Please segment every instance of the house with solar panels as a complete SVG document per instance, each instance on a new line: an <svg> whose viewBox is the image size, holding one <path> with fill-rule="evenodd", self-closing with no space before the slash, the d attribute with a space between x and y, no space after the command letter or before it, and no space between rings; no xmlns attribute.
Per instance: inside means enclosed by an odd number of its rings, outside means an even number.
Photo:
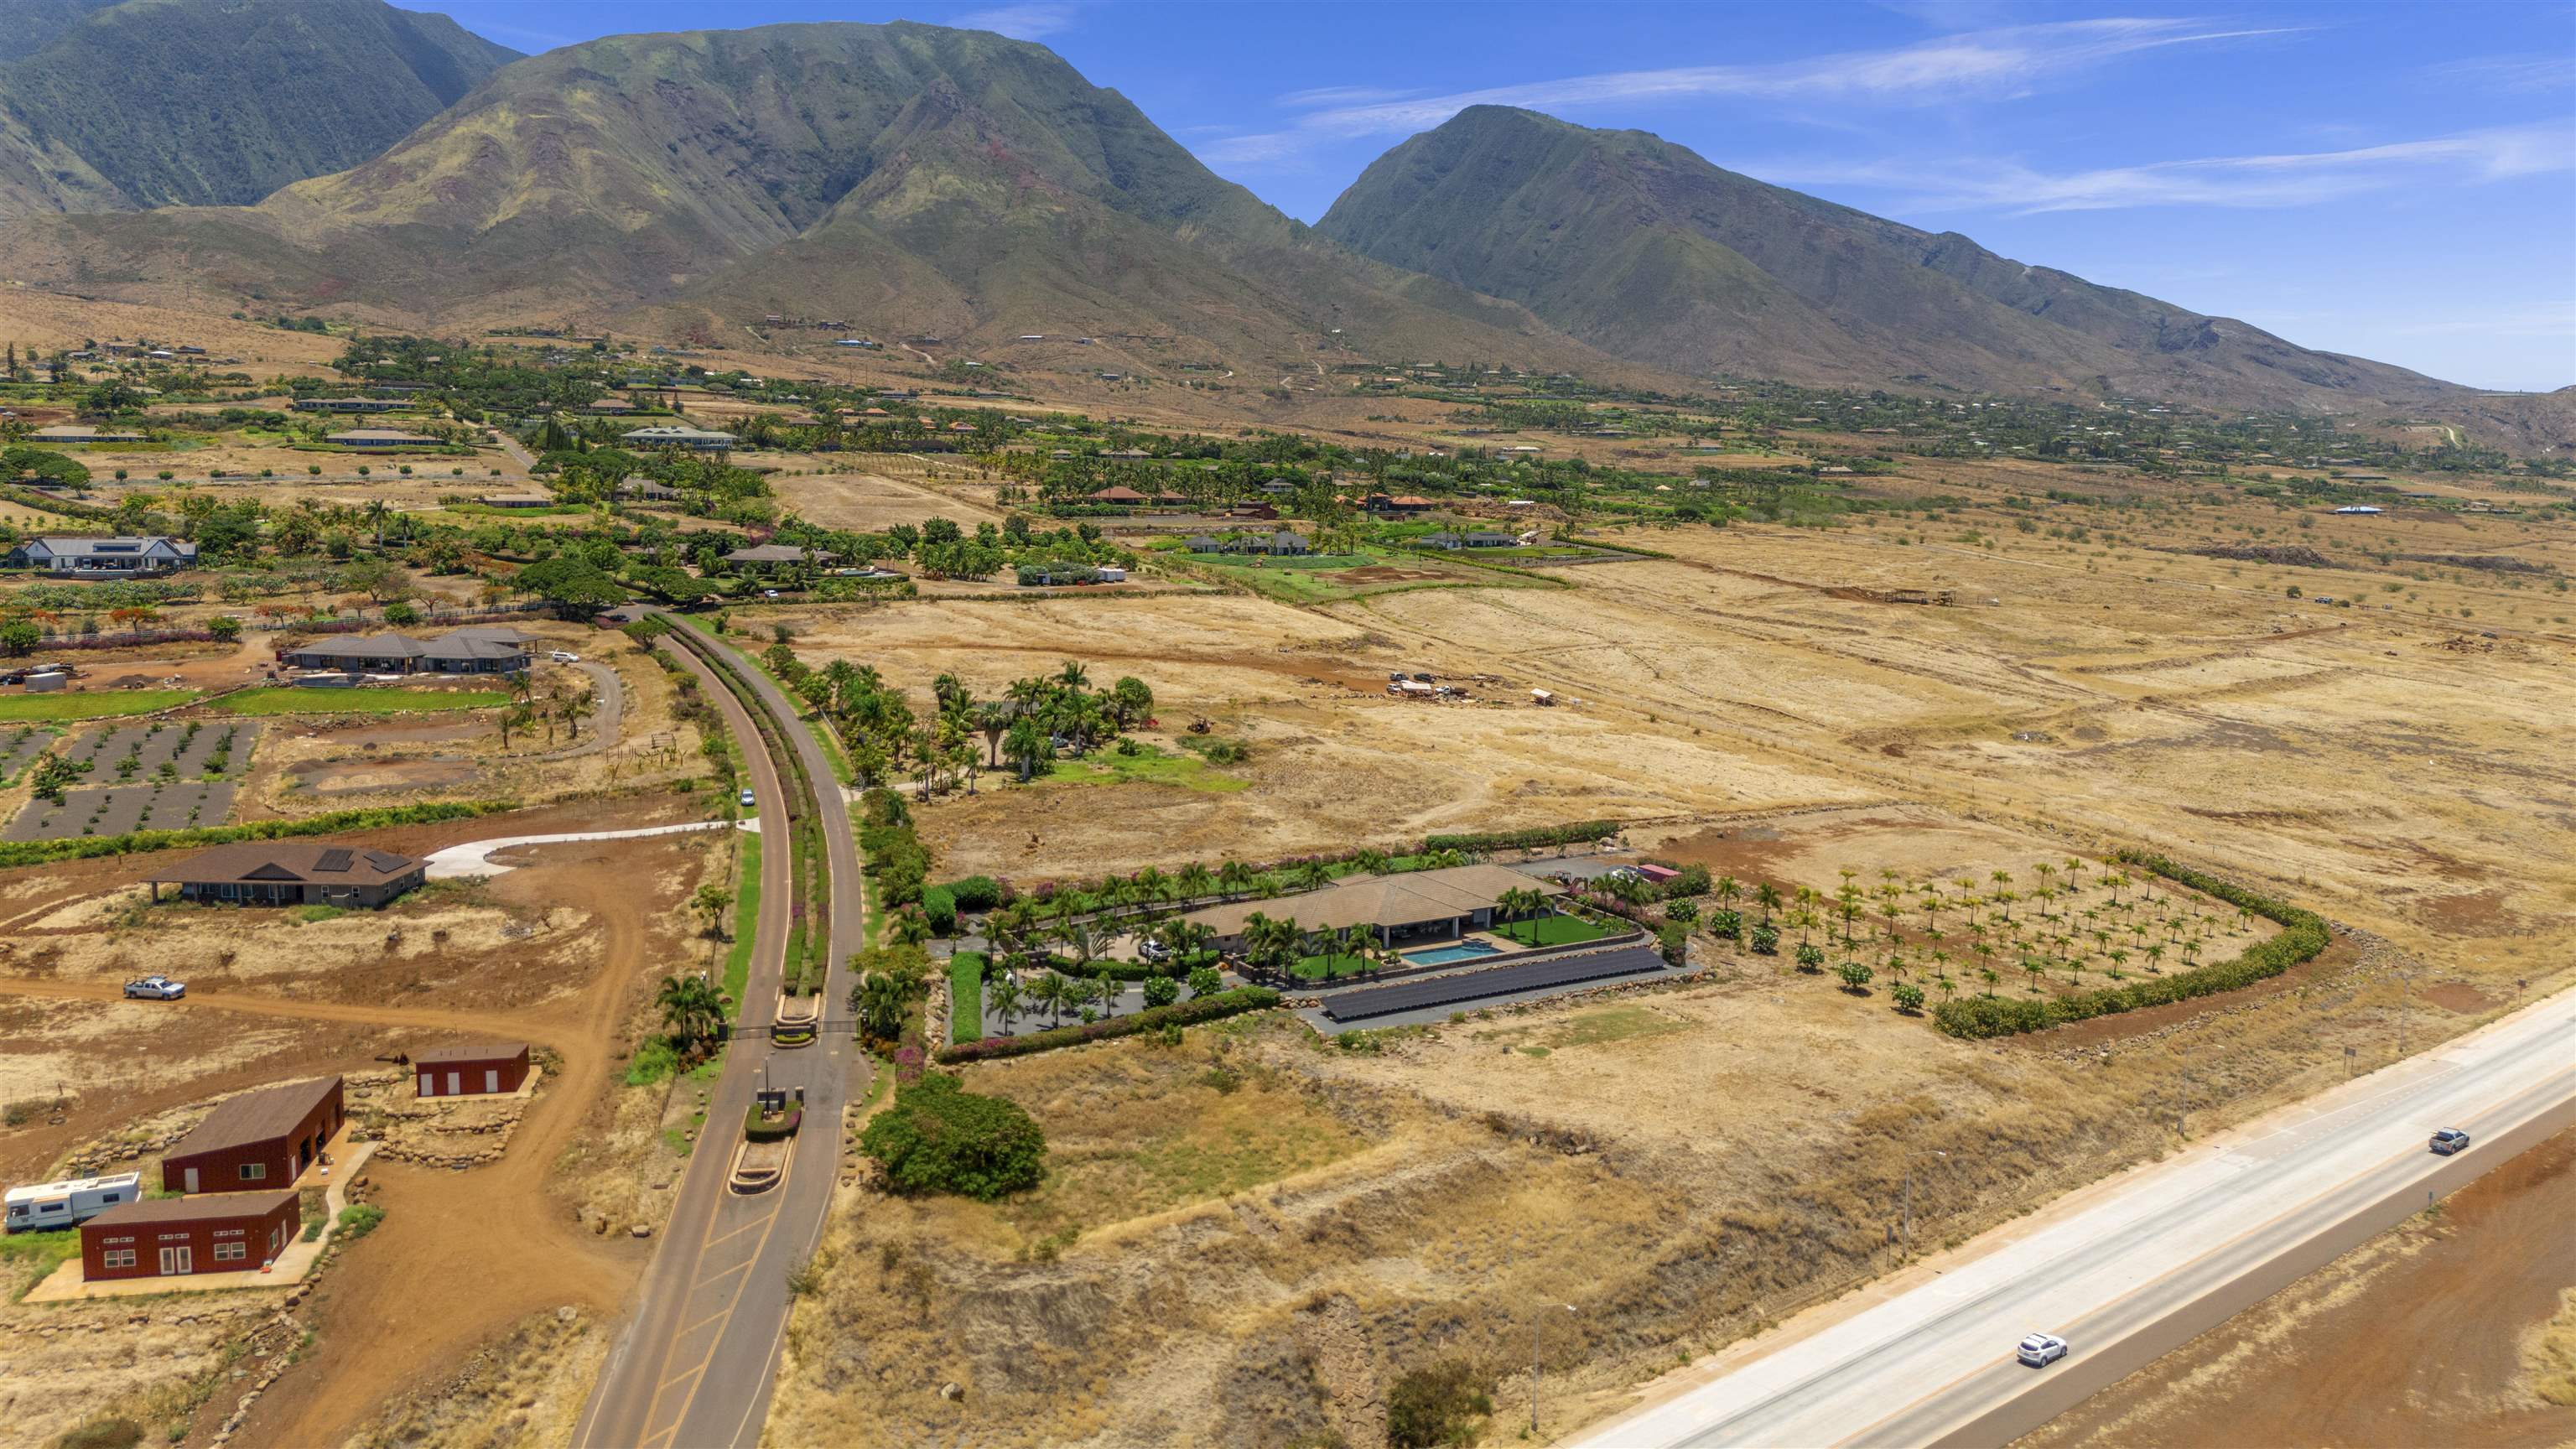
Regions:
<svg viewBox="0 0 2576 1449"><path fill-rule="evenodd" d="M388 851L297 841L261 841L222 845L148 877L153 900L160 901L162 885L176 885L179 899L210 904L277 905L325 904L347 908L377 908L424 883L426 861Z"/></svg>

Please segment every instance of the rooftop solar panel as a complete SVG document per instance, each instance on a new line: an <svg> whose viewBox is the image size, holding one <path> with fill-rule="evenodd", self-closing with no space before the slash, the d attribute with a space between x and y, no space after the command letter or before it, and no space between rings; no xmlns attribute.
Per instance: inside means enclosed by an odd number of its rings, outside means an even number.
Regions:
<svg viewBox="0 0 2576 1449"><path fill-rule="evenodd" d="M1634 946L1611 951L1461 973L1339 993L1326 999L1323 1013L1334 1022L1349 1022L1527 991L1655 971L1665 964L1654 947Z"/></svg>
<svg viewBox="0 0 2576 1449"><path fill-rule="evenodd" d="M316 861L315 870L327 872L345 872L351 867L354 852L346 848L331 848L323 851Z"/></svg>

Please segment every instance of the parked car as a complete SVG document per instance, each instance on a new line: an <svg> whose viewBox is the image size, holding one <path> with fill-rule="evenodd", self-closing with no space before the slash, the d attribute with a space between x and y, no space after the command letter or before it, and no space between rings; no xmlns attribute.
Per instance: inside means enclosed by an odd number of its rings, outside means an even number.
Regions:
<svg viewBox="0 0 2576 1449"><path fill-rule="evenodd" d="M755 793L752 789L746 788L739 793L739 804L745 808L755 808L757 803Z"/></svg>
<svg viewBox="0 0 2576 1449"><path fill-rule="evenodd" d="M2043 1367L2067 1355L2070 1346L2063 1337L2046 1333L2031 1333L2019 1342L2017 1353L2018 1362L2035 1367Z"/></svg>
<svg viewBox="0 0 2576 1449"><path fill-rule="evenodd" d="M1172 953L1166 945L1158 940L1148 937L1138 943L1138 954L1141 959L1151 963L1160 964L1170 959Z"/></svg>
<svg viewBox="0 0 2576 1449"><path fill-rule="evenodd" d="M763 589L763 597L770 599L776 599L781 597L780 591L773 589Z"/></svg>
<svg viewBox="0 0 2576 1449"><path fill-rule="evenodd" d="M2452 1155L2466 1149L2470 1144L2470 1135L2460 1130L2445 1128L2435 1132L2430 1139L2430 1151L2438 1155Z"/></svg>
<svg viewBox="0 0 2576 1449"><path fill-rule="evenodd" d="M550 651L549 657L553 662L567 664L580 662L580 656L573 652L561 650Z"/></svg>
<svg viewBox="0 0 2576 1449"><path fill-rule="evenodd" d="M186 991L185 983L173 980L163 975L156 974L124 983L123 994L126 998L171 1000L181 998Z"/></svg>

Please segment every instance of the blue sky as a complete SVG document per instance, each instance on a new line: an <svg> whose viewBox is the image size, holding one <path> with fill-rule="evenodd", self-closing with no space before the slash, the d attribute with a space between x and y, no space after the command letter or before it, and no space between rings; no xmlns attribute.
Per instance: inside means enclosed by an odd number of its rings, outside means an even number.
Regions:
<svg viewBox="0 0 2576 1449"><path fill-rule="evenodd" d="M2576 384L2576 4L2283 4L2178 8L1884 0L1873 4L1151 3L1051 0L999 5L742 0L719 11L671 0L459 0L448 13L489 37L530 52L609 33L800 20L905 18L986 28L1047 43L1097 84L1118 89L1215 170L1309 222L1384 149L1478 100L1523 105L1587 125L1648 129L1728 167L1925 228L1961 232L2006 255L2247 321L2309 346L2360 354L2483 387L2550 388Z"/></svg>

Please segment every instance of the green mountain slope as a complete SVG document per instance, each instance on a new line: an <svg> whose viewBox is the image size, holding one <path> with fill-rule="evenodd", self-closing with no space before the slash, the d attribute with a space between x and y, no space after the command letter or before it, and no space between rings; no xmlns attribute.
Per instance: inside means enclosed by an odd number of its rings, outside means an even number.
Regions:
<svg viewBox="0 0 2576 1449"><path fill-rule="evenodd" d="M0 14L0 23L23 27L29 40L0 65L0 216L252 202L287 184L347 167L380 153L517 56L464 30L446 17L399 10L378 0L125 0L111 5L20 0Z"/></svg>
<svg viewBox="0 0 2576 1449"><path fill-rule="evenodd" d="M902 23L784 25L737 31L617 37L557 50L510 66L387 152L351 170L285 188L254 207L22 222L0 239L27 279L108 291L173 287L331 303L348 314L442 322L577 315L604 320L648 308L659 325L687 316L728 331L767 312L855 317L877 331L926 330L957 341L1037 332L1135 333L1205 344L1227 354L1298 357L1343 327L1389 352L1567 364L1606 362L1508 305L1351 255L1209 172L1117 93L1093 86L1046 48L981 32Z"/></svg>
<svg viewBox="0 0 2576 1449"><path fill-rule="evenodd" d="M1932 234L1726 171L1644 132L1592 130L1524 110L1477 106L1387 152L1340 197L1317 229L1364 255L1527 305L1543 320L1615 354L1674 369L1877 386L1931 383L2000 391L2120 391L2234 404L2332 405L2339 396L2389 402L2452 400L2469 391L2379 363L2302 349L2252 327L2001 257L1954 233Z"/></svg>

